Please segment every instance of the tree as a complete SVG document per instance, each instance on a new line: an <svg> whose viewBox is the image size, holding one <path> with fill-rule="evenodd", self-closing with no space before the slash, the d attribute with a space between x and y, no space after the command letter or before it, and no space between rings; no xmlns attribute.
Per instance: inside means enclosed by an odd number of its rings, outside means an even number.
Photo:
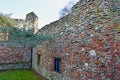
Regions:
<svg viewBox="0 0 120 80"><path fill-rule="evenodd" d="M19 27L14 27L14 21L11 20L10 17L8 17L2 14L0 14L0 34L2 34L2 36L0 36L0 38L2 41L5 40L5 41L18 42L25 44L27 44L33 46L37 46L35 45L40 44L45 41L52 41L54 38L54 36L46 32L42 34L35 34L34 35L33 30L28 30L27 32L24 28L22 29L17 28ZM1 39L2 37L3 39Z"/></svg>
<svg viewBox="0 0 120 80"><path fill-rule="evenodd" d="M69 3L62 9L61 10L59 13L60 14L60 18L61 18L69 14L71 11L72 6L77 2L73 0L69 1L71 2L67 2Z"/></svg>
<svg viewBox="0 0 120 80"><path fill-rule="evenodd" d="M15 23L11 20L13 19L9 19L11 18L4 15L5 14L0 13L0 28L2 26L6 26L13 27L15 25L12 23Z"/></svg>
<svg viewBox="0 0 120 80"><path fill-rule="evenodd" d="M11 18L4 15L1 13L0 14L0 36L1 34L0 39L3 40L8 40L8 36L9 38L8 34L12 34L13 33L13 29L11 27L15 26L14 25L13 23L15 23L11 21L13 20L9 19Z"/></svg>

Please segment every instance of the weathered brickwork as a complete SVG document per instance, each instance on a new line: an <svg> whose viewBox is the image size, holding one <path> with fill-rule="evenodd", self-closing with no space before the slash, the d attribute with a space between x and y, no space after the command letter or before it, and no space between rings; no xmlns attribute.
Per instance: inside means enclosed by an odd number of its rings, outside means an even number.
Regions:
<svg viewBox="0 0 120 80"><path fill-rule="evenodd" d="M20 44L22 43L8 42L0 42L0 70L13 69L30 69L31 67L31 48L27 46Z"/></svg>
<svg viewBox="0 0 120 80"><path fill-rule="evenodd" d="M68 15L67 16L44 27L37 34L41 34L45 31L55 35L55 40L52 42L44 42L43 45L40 45L34 49L33 58L33 66L32 66L36 71L44 76L50 80L120 80L120 8L120 2L118 2L114 0L81 0L72 8L72 12ZM56 69L56 65L58 66Z"/></svg>

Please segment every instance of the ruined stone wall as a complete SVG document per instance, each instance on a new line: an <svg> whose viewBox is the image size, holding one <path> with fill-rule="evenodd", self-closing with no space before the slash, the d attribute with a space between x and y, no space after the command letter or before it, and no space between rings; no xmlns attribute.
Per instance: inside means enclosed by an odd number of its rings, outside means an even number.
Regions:
<svg viewBox="0 0 120 80"><path fill-rule="evenodd" d="M20 29L25 29L26 31L33 30L33 32L34 34L38 32L39 28L38 30L38 16L33 12L31 12L26 15L26 19L12 19L14 20L16 24L15 25Z"/></svg>
<svg viewBox="0 0 120 80"><path fill-rule="evenodd" d="M48 43L41 45L35 49L34 48L33 59L33 66L32 66L36 71L44 76L50 80L119 80L120 78L120 19L119 10L120 12L119 6L120 8L119 2L114 2L114 0L80 0L72 9L71 13L65 17L60 19L60 20L54 22L49 25L47 25L40 30L38 34L41 34L46 31L50 33L55 35L55 39L52 43ZM60 68L61 72L59 73L55 71L54 70L54 58L60 58L61 60ZM38 55L40 55L39 61L40 60L39 64L37 64L38 60Z"/></svg>
<svg viewBox="0 0 120 80"><path fill-rule="evenodd" d="M21 43L9 42L0 42L0 70L4 70L15 69L30 69L31 67L31 48L28 46L22 45Z"/></svg>
<svg viewBox="0 0 120 80"><path fill-rule="evenodd" d="M14 25L14 27L17 27L19 29L23 29L27 31L28 32L30 32L36 34L37 33L39 29L38 28L38 16L33 12L31 12L26 15L26 19L11 19ZM9 40L8 36L10 35L7 33L5 33L1 32L0 35L0 41L5 41ZM13 28L13 25L12 26ZM10 26L9 25L9 27L10 27Z"/></svg>

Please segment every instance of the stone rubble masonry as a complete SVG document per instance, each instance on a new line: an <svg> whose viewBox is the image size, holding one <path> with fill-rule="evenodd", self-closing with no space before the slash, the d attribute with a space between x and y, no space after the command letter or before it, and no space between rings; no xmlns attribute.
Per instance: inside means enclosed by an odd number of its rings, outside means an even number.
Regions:
<svg viewBox="0 0 120 80"><path fill-rule="evenodd" d="M0 42L0 70L4 70L15 69L30 69L31 67L31 48L28 46L23 45L19 43L11 42Z"/></svg>
<svg viewBox="0 0 120 80"><path fill-rule="evenodd" d="M41 45L38 45L33 51L33 58L32 67L39 73L50 80L120 80L120 2L115 0L79 0L79 2L72 8L72 12L66 16L50 24L45 26L41 29L39 30L38 34L41 34L45 32L49 32L49 33L54 35L56 39L52 42L45 42ZM61 71L60 73L55 72L54 69L54 58L56 57L61 58L61 63L60 67ZM37 64L38 60L38 55L40 55L40 59L39 64Z"/></svg>
<svg viewBox="0 0 120 80"><path fill-rule="evenodd" d="M25 29L27 31L32 31L35 35L37 33L39 29L38 28L38 16L33 12L31 12L26 15L26 19L12 19L14 22L16 27L18 27L20 29ZM0 41L7 41L9 39L8 36L10 34L6 33L0 33Z"/></svg>
<svg viewBox="0 0 120 80"><path fill-rule="evenodd" d="M31 12L26 15L26 19L13 19L15 22L17 27L21 29L24 29L28 31L29 30L34 30L34 34L36 34L37 33L39 29L38 28L38 16L33 12Z"/></svg>

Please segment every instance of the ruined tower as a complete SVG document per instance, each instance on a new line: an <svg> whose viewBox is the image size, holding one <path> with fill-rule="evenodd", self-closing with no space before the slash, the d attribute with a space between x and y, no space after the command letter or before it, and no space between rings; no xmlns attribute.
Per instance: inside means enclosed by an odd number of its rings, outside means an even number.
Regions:
<svg viewBox="0 0 120 80"><path fill-rule="evenodd" d="M27 31L31 30L31 32L32 30L34 34L38 32L38 16L33 12L31 12L26 15L26 19L14 19L15 23L16 21L16 26L20 29L25 29Z"/></svg>
<svg viewBox="0 0 120 80"><path fill-rule="evenodd" d="M29 29L35 28L34 29L34 34L37 33L38 29L38 16L33 12L31 12L27 14L26 17L26 22L25 20L26 24L30 25L28 26L27 26L24 28Z"/></svg>

